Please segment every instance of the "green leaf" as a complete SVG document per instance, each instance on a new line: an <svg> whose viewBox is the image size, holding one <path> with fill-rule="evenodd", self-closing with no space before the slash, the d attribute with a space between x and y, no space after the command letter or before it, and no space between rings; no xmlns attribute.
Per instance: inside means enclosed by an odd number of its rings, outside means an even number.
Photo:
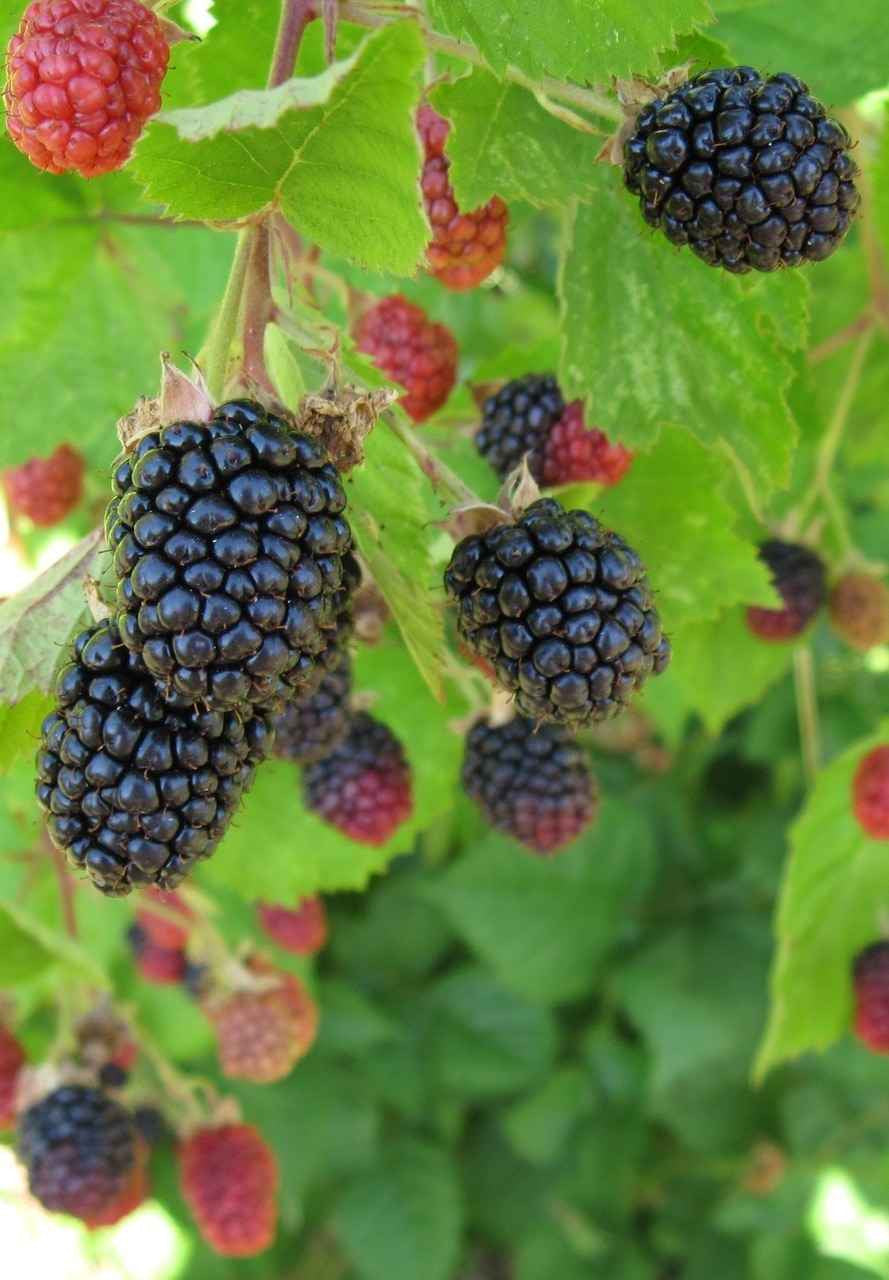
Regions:
<svg viewBox="0 0 889 1280"><path fill-rule="evenodd" d="M494 835L469 850L427 891L458 931L505 985L533 1000L554 1003L581 996L589 988L606 953L653 870L651 832L640 810L605 796L596 826L550 862L532 857L518 845Z"/></svg>
<svg viewBox="0 0 889 1280"><path fill-rule="evenodd" d="M268 324L264 336L264 353L267 369L284 404L293 409L297 407L306 390L302 371L288 340L278 325Z"/></svg>
<svg viewBox="0 0 889 1280"><path fill-rule="evenodd" d="M412 120L419 92L417 73L425 52L414 22L395 23L367 38L349 67L323 73L320 82L296 82L249 97L252 120L268 115L267 128L243 123L231 114L239 104L225 103L186 112L173 112L153 124L138 147L132 168L151 199L165 203L175 216L217 220L239 219L276 205L309 241L377 269L412 275L420 259L429 233L418 202L419 145ZM278 116L281 99L300 93L305 99L324 98L322 105L291 107ZM186 139L210 132L216 135L195 143Z"/></svg>
<svg viewBox="0 0 889 1280"><path fill-rule="evenodd" d="M580 206L568 228L560 275L563 341L561 378L565 395L586 397L591 420L630 446L649 448L663 425L686 428L709 448L731 447L765 490L786 482L797 429L783 394L792 373L784 348L790 337L798 338L804 283L790 279L774 296L759 286L750 287L700 262L688 251L679 251L645 227L634 201L618 187L615 174L600 178L601 192L595 204Z"/></svg>
<svg viewBox="0 0 889 1280"><path fill-rule="evenodd" d="M199 43L178 45L164 81L164 103L175 108L186 104L209 103L228 95L237 89L259 89L265 86L272 57L280 16L279 6L264 0L213 0L212 10L215 24Z"/></svg>
<svg viewBox="0 0 889 1280"><path fill-rule="evenodd" d="M889 37L882 0L858 0L846 9L828 0L812 0L803 5L798 0L771 0L766 4L723 16L713 32L747 63L754 64L766 75L787 70L809 83L813 95L829 106L841 106L868 92L886 86L889 57Z"/></svg>
<svg viewBox="0 0 889 1280"><path fill-rule="evenodd" d="M102 530L96 529L23 590L0 606L0 702L14 704L35 689L46 694L52 692L54 672L59 661L60 645L68 636L72 623L84 609L83 583L87 576L96 576L103 541Z"/></svg>
<svg viewBox="0 0 889 1280"><path fill-rule="evenodd" d="M439 87L433 95L436 107L454 123L448 142L448 156L451 163L450 176L459 206L466 209L483 205L494 193L509 201L523 200L538 208L596 196L594 160L602 140L566 125L544 110L529 91L510 82L500 81L485 70L476 70L452 84Z"/></svg>
<svg viewBox="0 0 889 1280"><path fill-rule="evenodd" d="M593 511L610 528L616 529L641 554L656 594L657 606L668 632L681 625L714 619L726 607L740 603L779 606L768 572L759 559L756 547L733 532L738 517L723 492L730 465L727 458L708 452L683 430L668 429L650 453L635 458L628 481L590 497L590 489L568 489L558 495L565 506L581 505Z"/></svg>
<svg viewBox="0 0 889 1280"><path fill-rule="evenodd" d="M885 254L889 249L889 108L884 110L878 151L872 169L873 194L872 198L876 224Z"/></svg>
<svg viewBox="0 0 889 1280"><path fill-rule="evenodd" d="M340 1201L336 1219L338 1235L350 1255L357 1275L373 1280L448 1280L457 1261L462 1223L462 1208L456 1169L447 1155L429 1142L411 1138L401 1138L385 1146L379 1165L350 1185Z"/></svg>
<svg viewBox="0 0 889 1280"><path fill-rule="evenodd" d="M548 1011L525 1002L479 967L454 971L428 989L423 1001L430 1018L428 1060L442 1088L459 1098L479 1099L511 1093L543 1080L550 1070L556 1047L556 1027Z"/></svg>
<svg viewBox="0 0 889 1280"><path fill-rule="evenodd" d="M298 769L282 761L270 761L259 769L254 786L218 850L200 871L206 882L228 887L243 897L282 901L334 890L364 888L372 874L382 871L396 854L410 852L416 837L453 803L463 742L449 726L463 704L436 704L393 634L376 647L362 649L354 661L355 687L380 695L372 713L391 727L405 747L412 773L414 808L412 816L383 846L371 847L350 840L303 808Z"/></svg>
<svg viewBox="0 0 889 1280"><path fill-rule="evenodd" d="M52 962L52 956L45 946L33 936L33 932L22 927L13 916L6 904L0 903L0 983L5 985L24 982Z"/></svg>
<svg viewBox="0 0 889 1280"><path fill-rule="evenodd" d="M821 772L804 809L791 829L791 851L781 891L776 920L777 949L771 976L771 1007L768 1025L756 1059L756 1075L760 1079L777 1064L809 1050L824 1050L848 1028L852 1004L851 965L857 950L881 935L881 915L889 887L886 844L867 837L853 815L851 800L853 776L863 756L889 737L889 722L883 721L874 736L850 748Z"/></svg>
<svg viewBox="0 0 889 1280"><path fill-rule="evenodd" d="M567 1067L560 1070L537 1091L513 1105L505 1114L502 1121L504 1132L517 1154L533 1163L546 1164L555 1160L574 1126L590 1105L590 1082L587 1074L578 1067Z"/></svg>
<svg viewBox="0 0 889 1280"><path fill-rule="evenodd" d="M0 981L21 981L28 976L34 967L42 967L54 960L62 964L66 970L76 972L102 989L109 987L109 979L90 952L79 942L45 923L19 904L8 901L0 902L0 960ZM7 959L7 941L9 948L9 963L16 968L17 977L3 975L2 965ZM6 935L7 923L10 931L8 940Z"/></svg>
<svg viewBox="0 0 889 1280"><path fill-rule="evenodd" d="M793 656L793 645L786 643L768 643L754 636L748 630L743 609L737 607L713 621L683 626L672 635L673 658L666 678L682 687L686 707L697 711L710 731L716 733L742 708L753 704L789 670Z"/></svg>
<svg viewBox="0 0 889 1280"><path fill-rule="evenodd" d="M604 0L592 5L586 0L552 0L544 6L533 0L429 0L428 11L435 28L475 45L499 75L511 64L536 79L548 74L581 82L604 81L613 76L641 75L658 67L657 50L672 46L677 34L707 25L711 17L706 0L651 0L643 6L630 4L625 0Z"/></svg>
<svg viewBox="0 0 889 1280"><path fill-rule="evenodd" d="M397 1036L397 1027L364 996L344 981L328 980L320 985L318 992L318 1003L323 1012L317 1049L320 1054L337 1054L358 1055L368 1053Z"/></svg>
<svg viewBox="0 0 889 1280"><path fill-rule="evenodd" d="M33 689L12 706L0 704L0 774L4 774L23 756L33 756L40 733L41 722L52 708L52 699L37 689Z"/></svg>
<svg viewBox="0 0 889 1280"><path fill-rule="evenodd" d="M350 515L358 547L389 606L409 653L436 700L443 699L442 670L445 651L443 612L443 591L440 585L440 572L432 555L432 540L438 534L433 522L444 515L435 502L429 485L411 454L384 424L378 425L366 442L366 461L349 475Z"/></svg>

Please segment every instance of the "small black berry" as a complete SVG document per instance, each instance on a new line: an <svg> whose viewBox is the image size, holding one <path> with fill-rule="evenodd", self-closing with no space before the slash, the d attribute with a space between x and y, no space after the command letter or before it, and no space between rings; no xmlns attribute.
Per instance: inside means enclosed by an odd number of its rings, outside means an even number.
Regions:
<svg viewBox="0 0 889 1280"><path fill-rule="evenodd" d="M343 654L337 666L327 673L316 690L288 703L275 720L275 754L302 764L312 763L330 754L348 734L350 722L349 699L351 684L351 671L348 656Z"/></svg>
<svg viewBox="0 0 889 1280"><path fill-rule="evenodd" d="M530 374L509 382L484 402L482 424L475 436L476 447L501 478L505 478L528 454L531 473L540 480L544 448L551 429L564 413L565 403L554 376Z"/></svg>

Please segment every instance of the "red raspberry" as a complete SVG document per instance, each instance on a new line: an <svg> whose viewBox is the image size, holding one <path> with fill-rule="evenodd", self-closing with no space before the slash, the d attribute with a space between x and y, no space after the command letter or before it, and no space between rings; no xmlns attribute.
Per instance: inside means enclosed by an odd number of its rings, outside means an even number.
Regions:
<svg viewBox="0 0 889 1280"><path fill-rule="evenodd" d="M506 251L508 210L504 202L496 195L484 206L469 213L459 211L448 177L449 162L443 150L451 125L430 106L423 104L418 110L417 123L425 154L421 185L426 212L434 235L427 249L429 269L449 290L460 291L472 289L485 280L502 261Z"/></svg>
<svg viewBox="0 0 889 1280"><path fill-rule="evenodd" d="M274 904L259 903L257 909L262 929L283 949L297 954L310 955L318 951L325 945L327 938L327 922L324 904L320 897L309 897L302 900L295 910Z"/></svg>
<svg viewBox="0 0 889 1280"><path fill-rule="evenodd" d="M868 946L858 953L853 963L854 1009L854 1027L856 1035L872 1052L889 1053L889 941L879 941Z"/></svg>
<svg viewBox="0 0 889 1280"><path fill-rule="evenodd" d="M851 647L864 652L876 646L889 642L889 589L880 579L864 573L849 573L840 578L834 586L829 597L829 610L831 622L835 630Z"/></svg>
<svg viewBox="0 0 889 1280"><path fill-rule="evenodd" d="M147 1197L149 1190L149 1178L147 1169L148 1149L143 1140L137 1137L135 1162L129 1178L119 1194L100 1210L82 1218L86 1226L92 1230L115 1225L141 1206Z"/></svg>
<svg viewBox="0 0 889 1280"><path fill-rule="evenodd" d="M889 744L875 748L862 759L856 771L853 782L853 811L860 825L869 836L876 839L889 839Z"/></svg>
<svg viewBox="0 0 889 1280"><path fill-rule="evenodd" d="M15 1128L15 1103L19 1074L26 1061L22 1047L8 1028L0 1023L0 1130Z"/></svg>
<svg viewBox="0 0 889 1280"><path fill-rule="evenodd" d="M25 11L18 30L11 38L7 51L7 85L5 93L7 128L14 144L40 169L59 174L73 170L88 179L120 168L126 162L149 117L161 108L160 87L169 59L169 47L158 17L137 0L34 0Z"/></svg>
<svg viewBox="0 0 889 1280"><path fill-rule="evenodd" d="M249 966L254 975L278 978L278 985L267 991L242 990L226 997L218 1005L207 1005L206 1011L216 1030L220 1064L223 1074L230 1078L249 1080L256 1083L269 1083L282 1079L310 1049L317 1033L318 1015L315 1003L299 979L255 959Z"/></svg>
<svg viewBox="0 0 889 1280"><path fill-rule="evenodd" d="M357 328L356 339L359 350L371 356L378 368L408 390L401 400L403 407L415 423L423 422L445 403L456 380L458 349L454 337L444 325L432 323L423 310L400 295L393 295L378 302L363 315Z"/></svg>
<svg viewBox="0 0 889 1280"><path fill-rule="evenodd" d="M619 482L630 466L634 455L622 445L610 442L603 431L593 428L587 428L584 423L582 401L574 401L566 407L561 417L551 428L545 441L542 452L541 479L545 486L590 482L610 486Z"/></svg>
<svg viewBox="0 0 889 1280"><path fill-rule="evenodd" d="M218 1253L225 1256L244 1257L261 1253L272 1244L276 1232L278 1172L275 1157L255 1127L237 1124L199 1130L182 1145L179 1155L183 1194L204 1239Z"/></svg>
<svg viewBox="0 0 889 1280"><path fill-rule="evenodd" d="M384 844L409 816L413 807L410 769L400 743L387 726L374 720L366 712L354 715L348 737L329 756L303 769L303 787L306 807L356 841L369 845Z"/></svg>
<svg viewBox="0 0 889 1280"><path fill-rule="evenodd" d="M188 941L189 927L187 923L179 925L169 916L178 914L186 921L190 922L193 918L193 913L184 901L173 891L162 890L151 885L144 896L143 901L153 902L163 909L164 915L153 912L146 906L140 906L136 913L136 921L141 928L146 939L157 947L169 949L180 949L185 947Z"/></svg>
<svg viewBox="0 0 889 1280"><path fill-rule="evenodd" d="M825 594L825 566L820 557L806 547L773 539L760 544L759 557L771 571L772 580L785 605L780 609L771 609L754 606L748 607L746 614L748 628L755 636L768 641L783 641L795 638L804 631L822 606Z"/></svg>
<svg viewBox="0 0 889 1280"><path fill-rule="evenodd" d="M76 506L81 499L84 464L82 456L70 445L62 444L46 459L33 457L23 464L6 472L3 480L10 506L17 513L25 516L38 526L49 527L61 522Z"/></svg>

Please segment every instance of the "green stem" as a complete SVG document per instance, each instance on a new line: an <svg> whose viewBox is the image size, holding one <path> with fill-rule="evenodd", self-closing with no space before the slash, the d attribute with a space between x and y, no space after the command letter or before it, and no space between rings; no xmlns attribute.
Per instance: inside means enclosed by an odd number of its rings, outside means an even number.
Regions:
<svg viewBox="0 0 889 1280"><path fill-rule="evenodd" d="M460 507L482 505L482 500L463 481L420 442L414 430L405 425L398 414L388 413L384 419L391 430L411 453L441 499L448 504Z"/></svg>
<svg viewBox="0 0 889 1280"><path fill-rule="evenodd" d="M212 398L217 402L223 395L231 350L238 328L245 282L253 251L255 228L251 227L240 231L225 291L208 338L197 360L204 373Z"/></svg>
<svg viewBox="0 0 889 1280"><path fill-rule="evenodd" d="M807 644L796 647L794 654L794 681L802 756L807 785L811 789L817 778L820 761L820 736L813 660L811 650Z"/></svg>

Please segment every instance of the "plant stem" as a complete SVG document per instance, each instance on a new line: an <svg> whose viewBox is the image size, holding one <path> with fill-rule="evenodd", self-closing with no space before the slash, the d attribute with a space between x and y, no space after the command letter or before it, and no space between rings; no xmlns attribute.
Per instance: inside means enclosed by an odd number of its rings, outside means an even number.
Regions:
<svg viewBox="0 0 889 1280"><path fill-rule="evenodd" d="M559 98L600 117L622 123L625 115L617 101L583 87L549 77L536 81L510 65L504 73L504 78L534 92L541 91L550 97ZM353 0L341 0L340 17L359 25L374 28L386 26L393 19L413 17L422 23L422 15L407 6L392 9L389 16ZM428 47L482 68L488 67L486 61L474 46L436 33L424 28L424 37Z"/></svg>
<svg viewBox="0 0 889 1280"><path fill-rule="evenodd" d="M311 18L312 0L282 0L281 17L267 87L273 88L283 83L292 76L302 35Z"/></svg>
<svg viewBox="0 0 889 1280"><path fill-rule="evenodd" d="M439 497L449 505L464 506L480 505L482 500L463 481L420 442L414 430L406 426L397 414L389 413L383 417L388 426L414 457L421 469L428 478Z"/></svg>
<svg viewBox="0 0 889 1280"><path fill-rule="evenodd" d="M796 702L802 757L807 786L812 787L817 777L820 760L820 736L813 661L809 645L801 645L795 649L793 662Z"/></svg>
<svg viewBox="0 0 889 1280"><path fill-rule="evenodd" d="M226 288L207 341L198 358L197 362L203 370L213 400L219 400L223 392L231 347L236 334L241 310L242 297L248 268L252 254L255 228L251 227L240 231Z"/></svg>
<svg viewBox="0 0 889 1280"><path fill-rule="evenodd" d="M264 338L266 327L273 315L270 272L270 236L268 223L264 221L256 226L252 244L252 251L245 280L242 324L243 340L243 372L247 379L273 395L274 389L265 367L264 350Z"/></svg>
<svg viewBox="0 0 889 1280"><path fill-rule="evenodd" d="M876 317L872 309L867 308L852 322L810 350L807 357L809 365L816 365L847 345L868 330L874 325Z"/></svg>
<svg viewBox="0 0 889 1280"><path fill-rule="evenodd" d="M63 856L46 836L44 842L49 851L58 885L62 916L66 932L72 939L76 940L78 936L78 929L74 899L74 883L67 869Z"/></svg>

